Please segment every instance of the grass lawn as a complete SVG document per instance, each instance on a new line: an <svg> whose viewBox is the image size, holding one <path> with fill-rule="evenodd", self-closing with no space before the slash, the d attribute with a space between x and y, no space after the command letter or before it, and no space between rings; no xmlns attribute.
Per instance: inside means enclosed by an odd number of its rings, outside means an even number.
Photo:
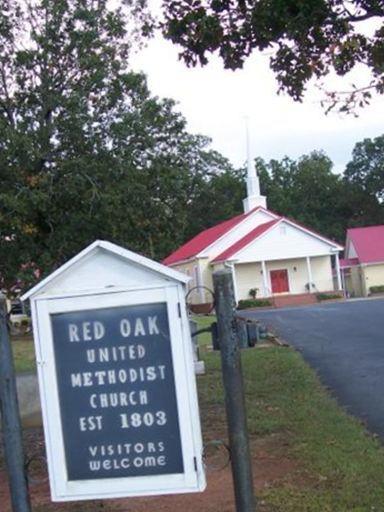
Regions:
<svg viewBox="0 0 384 512"><path fill-rule="evenodd" d="M265 487L261 485L258 490L259 511L267 512L296 512L300 511L317 512L370 512L384 511L384 449L377 439L367 433L359 422L345 413L322 387L316 375L306 364L298 353L286 346L244 350L242 356L248 417L248 426L255 460L260 456L260 449L278 456L276 461L290 460L290 470ZM220 353L208 351L209 335L204 334L199 341L201 348L201 357L205 360L207 374L199 379L199 396L204 431L217 427L218 431L224 426L224 411L220 364ZM207 325L213 320L201 316L198 320L200 327ZM257 471L262 478L263 466L259 464Z"/></svg>
<svg viewBox="0 0 384 512"><path fill-rule="evenodd" d="M361 424L343 411L321 385L316 375L306 364L298 353L286 346L243 350L242 357L250 437L257 488L258 512L384 512L384 450L379 441L367 433ZM198 378L200 408L205 442L215 439L225 439L226 433L224 403L221 376L220 353L209 351L210 335L202 334L199 340L201 351L200 355L205 361L207 372ZM29 338L12 339L17 372L29 371L35 368L33 341ZM208 326L213 318L198 317L199 327ZM73 505L67 509L73 512L78 509ZM44 507L36 510L52 510Z"/></svg>
<svg viewBox="0 0 384 512"><path fill-rule="evenodd" d="M34 345L33 341L32 336L22 336L20 337L11 337L11 342L13 353L16 373L30 372L36 370L35 354Z"/></svg>

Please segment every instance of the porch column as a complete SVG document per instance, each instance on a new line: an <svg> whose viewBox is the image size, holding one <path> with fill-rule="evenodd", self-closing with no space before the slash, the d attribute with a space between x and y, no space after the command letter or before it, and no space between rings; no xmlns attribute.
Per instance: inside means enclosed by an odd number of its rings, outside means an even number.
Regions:
<svg viewBox="0 0 384 512"><path fill-rule="evenodd" d="M231 263L230 265L232 276L233 283L233 287L235 302L237 304L239 299L238 298L238 294L237 283L236 278L235 267L234 263Z"/></svg>
<svg viewBox="0 0 384 512"><path fill-rule="evenodd" d="M264 293L264 297L269 297L268 288L267 271L265 261L263 261L265 260L261 261L262 270L263 282Z"/></svg>
<svg viewBox="0 0 384 512"><path fill-rule="evenodd" d="M309 256L307 256L306 259L307 266L308 280L309 285L308 288L308 293L311 293L312 289L313 278L311 265L311 261Z"/></svg>
<svg viewBox="0 0 384 512"><path fill-rule="evenodd" d="M344 297L347 298L347 290L346 285L345 274L344 270L345 269L341 270L341 277L343 293Z"/></svg>
<svg viewBox="0 0 384 512"><path fill-rule="evenodd" d="M204 283L203 279L202 272L199 261L198 259L197 264L198 262L197 269L197 284L199 292L200 300L201 303L205 303L206 301L206 296L205 291L203 288Z"/></svg>
<svg viewBox="0 0 384 512"><path fill-rule="evenodd" d="M342 282L341 277L340 264L339 257L339 253L336 253L335 256L335 264L337 279L338 290L343 290Z"/></svg>

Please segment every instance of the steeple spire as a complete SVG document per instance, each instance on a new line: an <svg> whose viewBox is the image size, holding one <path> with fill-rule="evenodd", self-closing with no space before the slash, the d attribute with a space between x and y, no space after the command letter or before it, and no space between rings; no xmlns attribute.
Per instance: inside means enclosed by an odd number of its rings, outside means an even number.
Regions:
<svg viewBox="0 0 384 512"><path fill-rule="evenodd" d="M246 139L247 161L247 197L243 200L243 204L244 212L247 213L258 206L266 208L266 197L260 195L260 188L259 179L257 175L255 166L252 163L250 147L250 136L249 131L248 118L246 118Z"/></svg>

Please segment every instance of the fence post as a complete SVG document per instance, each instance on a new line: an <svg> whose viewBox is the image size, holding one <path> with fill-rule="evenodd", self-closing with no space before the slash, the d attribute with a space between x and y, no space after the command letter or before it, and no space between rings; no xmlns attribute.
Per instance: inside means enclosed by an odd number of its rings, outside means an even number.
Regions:
<svg viewBox="0 0 384 512"><path fill-rule="evenodd" d="M221 359L229 439L231 454L232 473L233 479L237 512L254 512L256 508L255 498L253 488L252 468L246 420L246 414L241 364L240 351L237 336L237 330L235 314L235 301L231 269L225 269L213 273L213 278L215 297L215 305L217 317L218 335L220 342Z"/></svg>
<svg viewBox="0 0 384 512"><path fill-rule="evenodd" d="M22 433L18 405L15 374L12 353L7 325L7 315L6 304L4 295L0 293L0 408L4 448L5 462L8 475L12 507L13 512L31 512L25 467L25 463L22 442Z"/></svg>

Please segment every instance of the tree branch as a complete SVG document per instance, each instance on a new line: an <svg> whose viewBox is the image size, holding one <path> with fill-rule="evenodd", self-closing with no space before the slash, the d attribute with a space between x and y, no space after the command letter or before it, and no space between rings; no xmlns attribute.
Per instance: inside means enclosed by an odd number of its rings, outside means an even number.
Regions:
<svg viewBox="0 0 384 512"><path fill-rule="evenodd" d="M2 105L7 114L8 120L12 127L16 126L15 125L13 111L11 107L11 100L8 88L6 73L4 67L4 63L2 63L0 67L0 73L1 81L2 83L5 96L5 102L2 102Z"/></svg>
<svg viewBox="0 0 384 512"><path fill-rule="evenodd" d="M371 13L367 13L363 15L358 16L354 15L350 15L346 20L350 22L359 22L364 21L370 19L374 17L382 17L384 13L384 12L380 12L375 13L373 12Z"/></svg>

